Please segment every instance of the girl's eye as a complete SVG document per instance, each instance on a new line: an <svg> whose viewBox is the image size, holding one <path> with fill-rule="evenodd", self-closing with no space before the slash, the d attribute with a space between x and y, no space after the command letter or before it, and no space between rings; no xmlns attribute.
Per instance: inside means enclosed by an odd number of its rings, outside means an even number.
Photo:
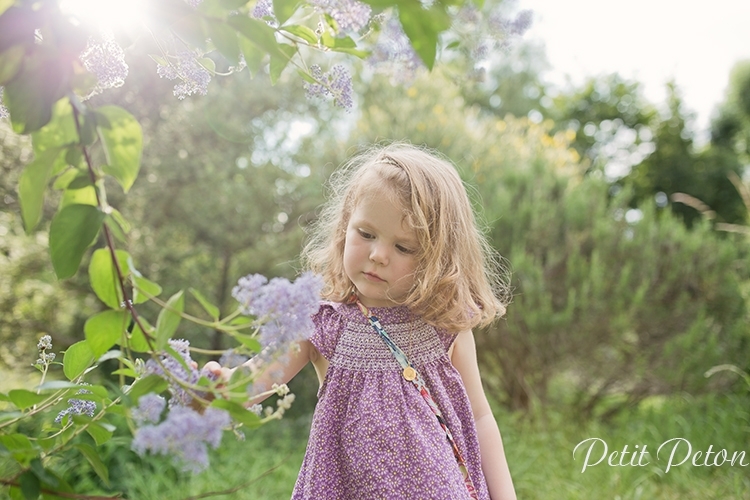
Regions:
<svg viewBox="0 0 750 500"><path fill-rule="evenodd" d="M371 234L363 230L359 229L358 231L359 235L365 239L372 239L374 236Z"/></svg>
<svg viewBox="0 0 750 500"><path fill-rule="evenodd" d="M410 255L415 253L415 251L410 248L405 247L401 245L396 245L396 249L400 252L405 254Z"/></svg>

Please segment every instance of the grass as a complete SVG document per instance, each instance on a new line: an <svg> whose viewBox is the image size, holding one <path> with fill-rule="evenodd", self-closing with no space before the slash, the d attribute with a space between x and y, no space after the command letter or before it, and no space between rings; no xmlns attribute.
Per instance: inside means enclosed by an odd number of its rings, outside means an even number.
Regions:
<svg viewBox="0 0 750 500"><path fill-rule="evenodd" d="M656 460L656 448L669 439L680 437L690 442L694 452L713 446L713 450L746 451L743 463L750 464L750 399L746 396L712 396L694 399L684 395L667 398L653 398L630 412L620 414L610 422L578 422L559 411L547 409L531 416L498 412L497 417L503 433L506 452L520 500L623 500L658 499L735 500L750 499L750 466L694 467L689 461L666 472L668 452ZM309 426L309 418L300 417L272 423L247 434L245 441L237 441L227 434L220 449L212 453L210 468L201 474L193 475L179 473L166 459L151 456L141 461L134 453L106 446L101 451L109 465L113 486L132 500L181 500L191 498L222 498L242 500L276 500L289 498L303 457ZM583 439L597 437L607 442L609 452L646 445L649 455L642 461L644 465L608 466L605 461L582 472L584 453L580 448L574 459L573 450ZM63 475L80 486L91 485L90 491L96 490L98 481L78 457L61 465ZM592 462L603 454L601 446L592 453ZM678 450L676 461L682 460L685 448ZM0 499L6 493L0 488Z"/></svg>
<svg viewBox="0 0 750 500"><path fill-rule="evenodd" d="M667 469L670 444L656 458L657 450L661 444L673 438L683 438L691 444L693 453L702 450L704 455L696 463L700 464L709 446L713 445L713 450L745 451L744 464L750 463L750 402L748 398L711 396L697 400L689 397L674 397L667 399L653 399L607 424L596 422L582 423L571 420L556 412L547 412L531 420L517 417L504 422L504 441L519 499L624 500L655 499L738 500L750 498L750 467L724 465L720 467L694 467L689 460L680 466ZM604 440L610 452L646 446L647 453L641 461L642 467L630 456L619 465L619 455L612 461L617 466L609 466L606 460L583 471L586 445L582 445L574 459L573 451L579 442L594 437ZM603 448L601 444L592 451L590 464L601 459ZM688 446L682 445L675 455L674 464L683 460Z"/></svg>

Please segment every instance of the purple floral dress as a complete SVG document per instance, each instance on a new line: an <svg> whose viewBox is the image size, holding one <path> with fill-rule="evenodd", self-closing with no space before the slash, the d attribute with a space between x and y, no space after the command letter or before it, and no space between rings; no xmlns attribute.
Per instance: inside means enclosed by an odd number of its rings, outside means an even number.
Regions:
<svg viewBox="0 0 750 500"><path fill-rule="evenodd" d="M329 362L329 368L319 394L305 457L292 496L292 500L401 500L405 499L462 500L469 497L451 448L435 417L413 384L401 376L401 368L388 348L355 304L324 303L314 317L315 329L310 341ZM468 397L459 374L450 361L447 352L455 337L427 324L404 307L370 309L396 344L405 352L414 366L419 370L444 416L466 463L480 500L490 500L482 472L477 435Z"/></svg>

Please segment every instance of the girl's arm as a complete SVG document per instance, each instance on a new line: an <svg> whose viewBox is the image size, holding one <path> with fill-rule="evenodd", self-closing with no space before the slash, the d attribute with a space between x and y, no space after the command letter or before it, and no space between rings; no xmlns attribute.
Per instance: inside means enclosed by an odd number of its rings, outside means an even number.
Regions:
<svg viewBox="0 0 750 500"><path fill-rule="evenodd" d="M454 343L451 358L453 364L461 376L469 398L476 425L480 449L482 467L489 491L492 500L516 500L516 495L504 451L501 435L482 386L481 378L477 361L475 340L472 331L468 330L459 334Z"/></svg>
<svg viewBox="0 0 750 500"><path fill-rule="evenodd" d="M266 364L262 362L263 356L259 355L252 358L241 366L249 367L252 373L259 373L253 383L261 391L270 390L273 384L286 384L305 367L308 362L317 358L317 349L308 341L302 341L298 343L299 349L290 349L288 354ZM229 381L236 368L223 367L214 361L209 361L204 368L223 380ZM267 396L253 398L246 403L248 407L266 400Z"/></svg>

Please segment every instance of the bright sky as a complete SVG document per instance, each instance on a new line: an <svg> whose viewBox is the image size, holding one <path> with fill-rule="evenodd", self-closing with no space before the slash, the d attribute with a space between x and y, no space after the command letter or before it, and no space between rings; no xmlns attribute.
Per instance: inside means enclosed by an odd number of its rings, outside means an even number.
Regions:
<svg viewBox="0 0 750 500"><path fill-rule="evenodd" d="M584 77L617 72L627 78L638 80L644 84L646 97L653 103L664 103L666 81L674 78L689 109L698 113L698 129L705 130L715 106L723 100L730 70L737 61L750 58L750 0L713 0L709 1L668 0L517 0L518 9L531 9L534 13L534 23L524 38L543 40L552 71L546 75L548 80L562 85L567 74L578 84Z"/></svg>

